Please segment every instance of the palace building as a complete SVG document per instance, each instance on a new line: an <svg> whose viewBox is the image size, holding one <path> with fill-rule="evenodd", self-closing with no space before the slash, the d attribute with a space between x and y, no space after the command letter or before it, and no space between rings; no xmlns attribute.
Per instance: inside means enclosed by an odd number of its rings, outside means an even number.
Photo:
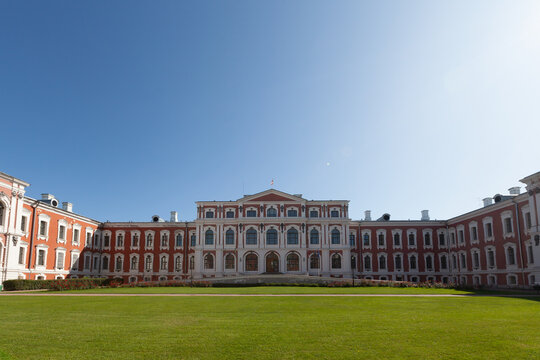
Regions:
<svg viewBox="0 0 540 360"><path fill-rule="evenodd" d="M471 286L528 287L540 281L540 171L521 180L526 186L525 193L515 186L507 193L484 199L483 207L447 220L430 220L427 210L422 211L420 220L391 220L389 213L373 219L369 210L362 220L354 220L349 217L349 200L308 200L297 194L290 194L271 189L233 201L197 201L197 219L180 223L174 210L168 222L156 215L148 222L102 222L74 213L71 203L65 202L61 205L52 194L42 194L42 199L33 199L24 195L29 183L0 172L0 260L1 282L10 279L47 279L89 277L119 277L131 282L215 278L243 275L276 274L374 279L463 283Z"/></svg>

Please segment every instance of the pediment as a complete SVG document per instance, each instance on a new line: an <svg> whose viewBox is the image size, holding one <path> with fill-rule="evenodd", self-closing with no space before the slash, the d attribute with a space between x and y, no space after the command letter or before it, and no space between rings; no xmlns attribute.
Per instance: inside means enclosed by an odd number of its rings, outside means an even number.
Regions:
<svg viewBox="0 0 540 360"><path fill-rule="evenodd" d="M245 202L296 202L306 200L301 197L294 195L288 194L274 189L270 189L256 194L246 196L238 201Z"/></svg>

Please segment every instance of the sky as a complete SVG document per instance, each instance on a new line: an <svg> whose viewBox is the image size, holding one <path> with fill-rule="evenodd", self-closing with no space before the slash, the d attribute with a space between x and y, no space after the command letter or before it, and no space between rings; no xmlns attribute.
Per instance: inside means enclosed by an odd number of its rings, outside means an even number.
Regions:
<svg viewBox="0 0 540 360"><path fill-rule="evenodd" d="M59 201L73 202L75 212L103 221L148 221L155 213L168 220L170 210L176 210L182 220L194 220L198 200L234 200L272 187L310 199L350 199L350 218L361 219L368 208L375 218L387 212L395 219L420 219L420 211L428 208L432 219L446 219L482 206L481 199L520 185L519 179L540 170L540 2L536 1L82 1L0 1L0 170L31 183L26 195L39 199L41 193L53 193Z"/></svg>

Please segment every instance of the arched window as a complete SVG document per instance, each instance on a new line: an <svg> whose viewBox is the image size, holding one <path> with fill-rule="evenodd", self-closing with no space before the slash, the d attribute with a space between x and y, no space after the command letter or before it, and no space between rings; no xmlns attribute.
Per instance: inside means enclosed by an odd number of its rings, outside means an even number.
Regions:
<svg viewBox="0 0 540 360"><path fill-rule="evenodd" d="M163 255L160 259L160 270L166 270L168 269L168 265L167 256Z"/></svg>
<svg viewBox="0 0 540 360"><path fill-rule="evenodd" d="M315 245L319 244L319 231L316 229L312 229L310 232L310 244Z"/></svg>
<svg viewBox="0 0 540 360"><path fill-rule="evenodd" d="M214 267L214 258L212 254L206 254L204 258L204 269L213 269Z"/></svg>
<svg viewBox="0 0 540 360"><path fill-rule="evenodd" d="M287 244L290 245L297 245L298 243L298 231L294 228L290 228L287 232Z"/></svg>
<svg viewBox="0 0 540 360"><path fill-rule="evenodd" d="M3 225L3 220L5 209L4 205L1 202L0 205L0 225Z"/></svg>
<svg viewBox="0 0 540 360"><path fill-rule="evenodd" d="M132 256L131 261L131 270L137 270L138 268L138 258L136 256Z"/></svg>
<svg viewBox="0 0 540 360"><path fill-rule="evenodd" d="M211 229L207 229L205 233L205 245L213 245L214 243L214 233Z"/></svg>
<svg viewBox="0 0 540 360"><path fill-rule="evenodd" d="M267 217L277 217L277 210L274 208L269 208L267 211Z"/></svg>
<svg viewBox="0 0 540 360"><path fill-rule="evenodd" d="M299 256L295 253L289 253L287 256L286 261L287 259L287 271L299 271Z"/></svg>
<svg viewBox="0 0 540 360"><path fill-rule="evenodd" d="M176 247L182 247L182 236L179 232L176 236L175 248Z"/></svg>
<svg viewBox="0 0 540 360"><path fill-rule="evenodd" d="M399 254L395 256L395 266L396 270L401 270L402 268L402 261L401 254L400 256Z"/></svg>
<svg viewBox="0 0 540 360"><path fill-rule="evenodd" d="M257 254L253 253L251 253L247 255L245 259L245 271L258 271L258 258Z"/></svg>
<svg viewBox="0 0 540 360"><path fill-rule="evenodd" d="M233 254L227 254L225 257L225 269L228 270L234 270L235 268L235 258Z"/></svg>
<svg viewBox="0 0 540 360"><path fill-rule="evenodd" d="M515 265L515 255L514 248L512 247L508 247L507 250L508 265Z"/></svg>
<svg viewBox="0 0 540 360"><path fill-rule="evenodd" d="M151 271L152 269L152 257L149 255L147 255L145 259L145 267L147 271Z"/></svg>
<svg viewBox="0 0 540 360"><path fill-rule="evenodd" d="M181 256L177 256L175 259L175 271L177 272L181 272L182 270L182 258Z"/></svg>
<svg viewBox="0 0 540 360"><path fill-rule="evenodd" d="M432 270L433 268L433 262L432 257L431 255L427 255L426 258L426 270Z"/></svg>
<svg viewBox="0 0 540 360"><path fill-rule="evenodd" d="M337 229L333 229L331 233L331 243L334 244L340 244L340 231Z"/></svg>
<svg viewBox="0 0 540 360"><path fill-rule="evenodd" d="M411 255L409 259L409 265L410 269L415 269L413 270L417 269L417 264L416 257L415 255Z"/></svg>
<svg viewBox="0 0 540 360"><path fill-rule="evenodd" d="M364 258L364 268L366 271L370 271L371 269L371 257L367 255Z"/></svg>
<svg viewBox="0 0 540 360"><path fill-rule="evenodd" d="M116 271L121 271L122 269L122 259L119 255L116 259L116 262L115 267Z"/></svg>
<svg viewBox="0 0 540 360"><path fill-rule="evenodd" d="M340 269L341 267L341 256L338 254L336 253L332 255L331 260L332 269Z"/></svg>
<svg viewBox="0 0 540 360"><path fill-rule="evenodd" d="M386 269L386 257L384 255L380 255L379 258L379 270Z"/></svg>
<svg viewBox="0 0 540 360"><path fill-rule="evenodd" d="M266 233L266 244L269 245L277 245L278 243L278 233L276 229L268 229Z"/></svg>
<svg viewBox="0 0 540 360"><path fill-rule="evenodd" d="M319 269L320 267L320 261L319 254L312 254L310 257L310 269Z"/></svg>
<svg viewBox="0 0 540 360"><path fill-rule="evenodd" d="M234 245L235 241L235 235L233 230L231 229L230 229L226 231L225 236L225 244L228 245Z"/></svg>
<svg viewBox="0 0 540 360"><path fill-rule="evenodd" d="M246 231L246 244L249 245L257 245L257 230L253 229L255 228L251 228Z"/></svg>

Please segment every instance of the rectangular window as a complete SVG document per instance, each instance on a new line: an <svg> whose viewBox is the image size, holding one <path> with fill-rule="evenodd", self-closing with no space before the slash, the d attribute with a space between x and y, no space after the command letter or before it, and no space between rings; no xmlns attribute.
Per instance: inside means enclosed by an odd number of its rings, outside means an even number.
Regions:
<svg viewBox="0 0 540 360"><path fill-rule="evenodd" d="M64 267L64 254L62 253L57 253L57 269L62 270Z"/></svg>
<svg viewBox="0 0 540 360"><path fill-rule="evenodd" d="M474 225L471 229L472 240L475 241L477 241L478 240L477 227L475 226Z"/></svg>
<svg viewBox="0 0 540 360"><path fill-rule="evenodd" d="M21 225L20 229L22 232L26 232L27 217L26 216L22 216L21 221Z"/></svg>
<svg viewBox="0 0 540 360"><path fill-rule="evenodd" d="M534 260L533 249L532 245L530 245L527 247L528 251L529 259L529 263L534 263Z"/></svg>
<svg viewBox="0 0 540 360"><path fill-rule="evenodd" d="M18 263L22 265L26 262L24 262L25 258L24 260L25 253L25 249L24 247L20 247L19 250L19 256Z"/></svg>
<svg viewBox="0 0 540 360"><path fill-rule="evenodd" d="M91 246L91 239L92 233L88 232L86 233L85 246Z"/></svg>
<svg viewBox="0 0 540 360"><path fill-rule="evenodd" d="M479 256L478 252L474 252L473 255L474 266L475 268L479 268Z"/></svg>
<svg viewBox="0 0 540 360"><path fill-rule="evenodd" d="M73 243L76 244L80 243L79 242L80 236L80 230L78 229L74 229Z"/></svg>
<svg viewBox="0 0 540 360"><path fill-rule="evenodd" d="M176 237L175 247L182 247L182 236L181 234L177 234Z"/></svg>
<svg viewBox="0 0 540 360"><path fill-rule="evenodd" d="M350 246L353 247L355 246L355 236L354 234L350 234L349 241L350 239Z"/></svg>
<svg viewBox="0 0 540 360"><path fill-rule="evenodd" d="M526 227L527 229L531 229L532 224L531 221L531 214L532 213L529 212L525 213L525 221Z"/></svg>
<svg viewBox="0 0 540 360"><path fill-rule="evenodd" d="M191 241L190 247L191 245L191 247L195 247L196 245L196 235L193 234L191 237L190 241Z"/></svg>
<svg viewBox="0 0 540 360"><path fill-rule="evenodd" d="M384 246L384 234L378 234L378 245L380 246Z"/></svg>
<svg viewBox="0 0 540 360"><path fill-rule="evenodd" d="M444 233L439 233L439 246L445 246L445 237Z"/></svg>
<svg viewBox="0 0 540 360"><path fill-rule="evenodd" d="M309 214L309 217L312 218L318 218L318 211L314 210L311 210Z"/></svg>
<svg viewBox="0 0 540 360"><path fill-rule="evenodd" d="M89 270L90 268L90 256L88 255L86 255L84 259L84 268L85 270Z"/></svg>
<svg viewBox="0 0 540 360"><path fill-rule="evenodd" d="M370 245L370 237L368 233L365 233L363 236L363 245L367 247Z"/></svg>
<svg viewBox="0 0 540 360"><path fill-rule="evenodd" d="M226 218L234 218L234 211L227 211L226 214Z"/></svg>
<svg viewBox="0 0 540 360"><path fill-rule="evenodd" d="M489 250L487 254L488 254L488 266L490 267L494 267L495 265L495 259L494 252L493 250Z"/></svg>
<svg viewBox="0 0 540 360"><path fill-rule="evenodd" d="M105 235L104 237L103 246L105 247L109 247L110 245L110 237L109 235Z"/></svg>
<svg viewBox="0 0 540 360"><path fill-rule="evenodd" d="M297 215L298 213L296 209L289 209L287 212L287 216L290 217L297 217Z"/></svg>
<svg viewBox="0 0 540 360"><path fill-rule="evenodd" d="M451 244L454 245L456 244L455 239L455 233L452 232L450 235L451 235Z"/></svg>
<svg viewBox="0 0 540 360"><path fill-rule="evenodd" d="M458 231L459 243L462 244L465 242L464 237L464 232L463 230L460 230Z"/></svg>
<svg viewBox="0 0 540 360"><path fill-rule="evenodd" d="M339 211L337 210L332 210L331 213L331 217L335 218L339 217Z"/></svg>
<svg viewBox="0 0 540 360"><path fill-rule="evenodd" d="M214 213L211 211L207 211L205 215L206 218L212 218L214 217Z"/></svg>
<svg viewBox="0 0 540 360"><path fill-rule="evenodd" d="M493 236L492 223L486 223L486 237L491 238Z"/></svg>
<svg viewBox="0 0 540 360"><path fill-rule="evenodd" d="M78 270L78 265L79 255L77 254L73 254L72 257L72 270Z"/></svg>
<svg viewBox="0 0 540 360"><path fill-rule="evenodd" d="M42 220L41 222L40 220L40 228L39 232L40 236L46 236L47 234L47 222Z"/></svg>
<svg viewBox="0 0 540 360"><path fill-rule="evenodd" d="M512 233L512 222L510 217L506 217L505 219L504 217L504 223L505 233L507 234Z"/></svg>
<svg viewBox="0 0 540 360"><path fill-rule="evenodd" d="M246 213L246 217L256 217L257 215L257 214L256 210L247 210Z"/></svg>
<svg viewBox="0 0 540 360"><path fill-rule="evenodd" d="M37 265L40 266L45 266L45 250L41 249L39 250L38 251L38 261Z"/></svg>
<svg viewBox="0 0 540 360"><path fill-rule="evenodd" d="M425 246L431 246L431 234L428 232L427 231L424 235L424 240Z"/></svg>
<svg viewBox="0 0 540 360"><path fill-rule="evenodd" d="M59 239L64 240L65 240L66 228L64 225L60 225L59 230Z"/></svg>

